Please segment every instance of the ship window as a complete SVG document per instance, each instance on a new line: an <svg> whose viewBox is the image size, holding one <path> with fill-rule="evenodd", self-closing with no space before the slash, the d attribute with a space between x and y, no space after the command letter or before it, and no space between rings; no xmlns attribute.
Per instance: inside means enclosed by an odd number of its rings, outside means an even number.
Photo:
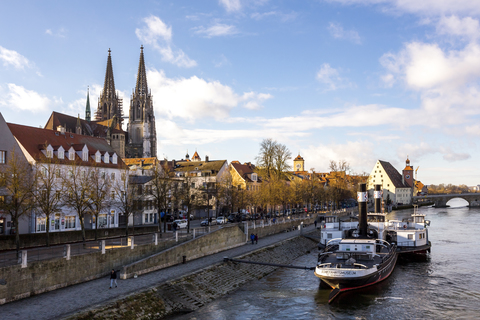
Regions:
<svg viewBox="0 0 480 320"><path fill-rule="evenodd" d="M331 233L327 233L327 239L332 239L332 234Z"/></svg>
<svg viewBox="0 0 480 320"><path fill-rule="evenodd" d="M408 239L411 239L409 240L413 239L413 234L408 234Z"/></svg>

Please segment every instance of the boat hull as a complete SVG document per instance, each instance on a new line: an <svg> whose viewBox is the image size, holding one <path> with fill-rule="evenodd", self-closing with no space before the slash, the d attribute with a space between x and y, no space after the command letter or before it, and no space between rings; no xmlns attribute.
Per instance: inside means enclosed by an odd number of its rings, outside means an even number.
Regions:
<svg viewBox="0 0 480 320"><path fill-rule="evenodd" d="M397 259L397 254L394 253L377 268L371 268L371 272L363 274L358 271L353 275L354 269L347 269L345 272L351 271L351 273L347 276L338 272L336 276L332 276L326 275L329 268L321 270L315 269L315 275L334 289L330 298L329 299L329 303L339 294L346 291L358 289L373 285L388 278L394 269Z"/></svg>

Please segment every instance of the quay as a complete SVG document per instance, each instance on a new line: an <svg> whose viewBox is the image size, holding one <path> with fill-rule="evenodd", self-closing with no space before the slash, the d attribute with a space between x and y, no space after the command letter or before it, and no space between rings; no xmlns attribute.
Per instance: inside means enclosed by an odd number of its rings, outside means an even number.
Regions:
<svg viewBox="0 0 480 320"><path fill-rule="evenodd" d="M103 305L149 289L175 279L180 278L211 266L223 264L224 256L236 257L250 253L259 249L268 247L286 240L298 237L303 233L311 232L315 230L313 225L309 225L300 230L296 230L289 232L283 232L260 238L257 245L252 245L248 242L240 246L179 264L142 275L136 278L134 277L123 280L118 280L119 287L109 291L109 276L70 286L1 305L0 310L2 320L17 319L64 319L91 308Z"/></svg>

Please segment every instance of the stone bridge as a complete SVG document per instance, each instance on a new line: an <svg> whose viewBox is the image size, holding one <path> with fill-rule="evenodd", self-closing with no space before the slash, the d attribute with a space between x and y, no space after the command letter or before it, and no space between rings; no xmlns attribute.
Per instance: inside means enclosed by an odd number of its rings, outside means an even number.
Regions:
<svg viewBox="0 0 480 320"><path fill-rule="evenodd" d="M464 193L460 194L437 194L421 196L413 196L413 203L418 203L424 201L430 201L434 202L434 207L447 207L447 202L452 199L456 198L460 198L465 200L468 202L468 206L473 207L480 206L480 193Z"/></svg>

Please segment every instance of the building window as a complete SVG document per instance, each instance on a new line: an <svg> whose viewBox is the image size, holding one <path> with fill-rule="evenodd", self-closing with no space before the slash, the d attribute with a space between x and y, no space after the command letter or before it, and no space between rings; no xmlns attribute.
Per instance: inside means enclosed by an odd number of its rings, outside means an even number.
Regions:
<svg viewBox="0 0 480 320"><path fill-rule="evenodd" d="M58 158L60 159L64 159L64 151L63 150L59 150L58 153Z"/></svg>
<svg viewBox="0 0 480 320"><path fill-rule="evenodd" d="M74 159L75 161L75 152L74 151L70 151L69 154L69 160L73 161Z"/></svg>
<svg viewBox="0 0 480 320"><path fill-rule="evenodd" d="M46 218L37 218L36 225L36 231L39 232L44 232L46 227Z"/></svg>
<svg viewBox="0 0 480 320"><path fill-rule="evenodd" d="M76 217L74 216L66 216L65 219L65 229L75 229L76 227Z"/></svg>
<svg viewBox="0 0 480 320"><path fill-rule="evenodd" d="M53 154L52 150L48 150L46 151L47 157L48 158L53 158Z"/></svg>
<svg viewBox="0 0 480 320"><path fill-rule="evenodd" d="M105 171L102 171L101 174L101 179L105 179L106 175Z"/></svg>
<svg viewBox="0 0 480 320"><path fill-rule="evenodd" d="M0 164L5 164L6 162L6 156L7 152L5 151L0 150Z"/></svg>
<svg viewBox="0 0 480 320"><path fill-rule="evenodd" d="M107 215L105 214L100 214L98 218L98 226L99 228L103 228L107 227Z"/></svg>

